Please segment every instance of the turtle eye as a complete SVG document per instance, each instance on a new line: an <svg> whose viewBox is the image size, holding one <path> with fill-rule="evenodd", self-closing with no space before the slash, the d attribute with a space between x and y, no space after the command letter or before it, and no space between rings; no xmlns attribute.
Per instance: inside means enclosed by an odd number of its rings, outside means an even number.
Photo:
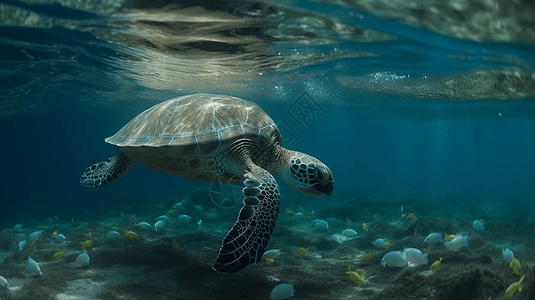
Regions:
<svg viewBox="0 0 535 300"><path fill-rule="evenodd" d="M325 171L319 168L316 168L315 171L315 178L320 184L324 184L327 183L328 179L329 179L329 175L325 173Z"/></svg>

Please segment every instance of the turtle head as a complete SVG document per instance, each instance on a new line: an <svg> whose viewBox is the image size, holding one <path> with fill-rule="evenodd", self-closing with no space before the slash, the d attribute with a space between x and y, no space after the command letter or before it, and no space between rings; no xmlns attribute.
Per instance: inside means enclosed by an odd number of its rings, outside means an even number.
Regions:
<svg viewBox="0 0 535 300"><path fill-rule="evenodd" d="M325 194L330 196L332 192L334 184L334 181L332 173L328 167L316 158L299 152L295 152L290 157L287 164L282 171L281 178L291 187L302 192L313 195L320 195Z"/></svg>

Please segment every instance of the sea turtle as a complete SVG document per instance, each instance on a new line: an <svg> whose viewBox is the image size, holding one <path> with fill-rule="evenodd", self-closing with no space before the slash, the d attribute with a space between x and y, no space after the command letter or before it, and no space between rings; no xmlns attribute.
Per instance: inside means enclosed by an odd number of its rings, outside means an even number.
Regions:
<svg viewBox="0 0 535 300"><path fill-rule="evenodd" d="M223 273L237 272L249 264L260 262L276 223L280 205L279 187L273 175L279 176L292 188L313 195L331 195L334 183L333 176L329 168L317 159L302 153L286 149L281 146L281 134L272 119L257 104L238 98L224 95L194 94L168 100L154 106L139 114L114 135L105 139L106 142L121 148L122 152L110 158L108 162L101 162L88 167L79 182L86 186L98 188L118 179L137 162L151 169L171 175L205 181L228 183L243 183L244 205L241 209L237 220L224 239L213 269Z"/></svg>

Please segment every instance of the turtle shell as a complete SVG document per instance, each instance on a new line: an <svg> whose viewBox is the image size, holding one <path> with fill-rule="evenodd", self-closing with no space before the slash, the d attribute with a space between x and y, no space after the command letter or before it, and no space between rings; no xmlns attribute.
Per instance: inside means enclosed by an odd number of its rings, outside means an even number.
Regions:
<svg viewBox="0 0 535 300"><path fill-rule="evenodd" d="M212 168L221 160L220 154L232 144L241 139L247 139L261 145L267 145L276 133L280 142L280 133L272 119L256 104L239 98L225 95L203 94L194 94L168 100L151 107L134 118L114 135L105 139L106 142L119 147L132 159L154 170L172 175L202 180L210 181L217 177Z"/></svg>

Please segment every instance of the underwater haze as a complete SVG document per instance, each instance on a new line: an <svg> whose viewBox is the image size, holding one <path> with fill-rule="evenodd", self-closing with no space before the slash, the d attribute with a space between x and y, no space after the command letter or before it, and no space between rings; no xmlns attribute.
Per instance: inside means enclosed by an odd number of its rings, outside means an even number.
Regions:
<svg viewBox="0 0 535 300"><path fill-rule="evenodd" d="M141 1L0 0L0 119L3 165L0 186L0 245L0 274L10 282L10 288L0 292L1 299L178 299L270 299L270 291L279 283L292 283L298 299L535 299L535 156L535 6L528 1L487 0L409 1L344 0L332 1ZM229 206L212 199L213 183L166 175L137 164L117 181L98 189L84 187L79 180L87 167L116 155L122 150L104 141L141 112L167 99L198 93L231 95L256 103L271 117L281 132L282 146L317 157L331 169L335 182L332 196L313 196L295 191L279 178L281 209L268 249L282 249L274 264L261 262L232 275L220 275L210 269L224 237L238 216L243 196ZM392 241L391 251L415 247L429 254L429 265L392 269L380 265L387 251L373 246L377 237ZM467 247L452 251L445 245L422 242L432 232L470 237ZM71 267L76 261L87 232L93 232L93 246L87 250L93 262L79 268ZM145 220L153 226L158 216L166 214L173 220L164 232L151 230L144 233L136 224ZM501 256L504 248L512 249L522 265L518 275ZM40 264L43 275L33 277L27 263L29 253ZM37 245L19 247L32 232L45 230ZM340 241L335 238L345 229L357 230L358 238ZM523 277L524 289L509 297L505 290ZM353 271L367 273L361 284L346 274L348 263ZM53 253L66 249L65 267L52 260ZM60 245L49 236L58 229L68 240ZM122 239L109 241L106 234L116 225ZM444 256L442 271L430 271L428 266ZM82 294L82 285L94 286L94 293ZM191 224L182 225L179 215L191 216ZM56 284L45 281L47 274L56 274ZM329 222L329 228L317 228L319 219ZM124 231L137 232L137 238L131 240ZM475 219L487 225L482 232ZM360 260L368 253L374 256L368 261ZM153 283L145 281L154 274Z"/></svg>

